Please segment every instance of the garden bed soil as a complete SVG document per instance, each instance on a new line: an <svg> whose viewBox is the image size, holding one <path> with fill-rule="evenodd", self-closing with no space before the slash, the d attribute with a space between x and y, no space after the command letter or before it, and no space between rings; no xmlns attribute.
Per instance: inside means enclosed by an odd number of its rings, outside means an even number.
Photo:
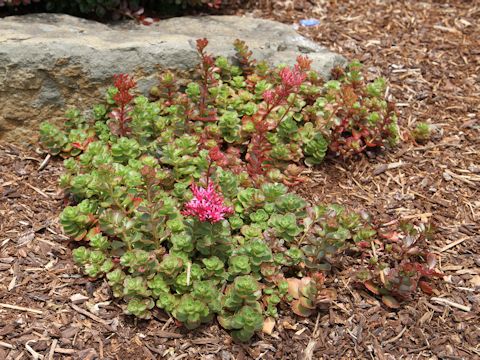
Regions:
<svg viewBox="0 0 480 360"><path fill-rule="evenodd" d="M433 139L425 144L417 144L407 138L399 148L342 162L332 159L307 172L311 180L297 191L315 202L339 202L352 209L363 209L372 214L377 223L386 223L401 219L430 221L437 229L430 246L439 258L438 267L445 275L443 281L436 281L433 297L418 292L413 301L404 303L399 310L388 309L375 298L355 286L354 276L345 264L356 260L345 257L328 277L327 286L337 289L338 297L329 310L308 319L298 318L286 309L282 311L272 335L258 334L250 344L236 344L218 324L207 325L193 331L181 329L164 312L156 311L151 321L141 321L122 314L121 302L112 299L105 281L92 282L80 275L71 258L72 245L63 234L57 216L65 204L63 193L56 183L62 169L61 160L52 159L39 171L46 154L35 148L18 148L10 144L0 144L0 359L209 359L480 359L480 254L480 122L479 111L480 7L477 2L455 1L445 4L432 1L375 2L347 1L295 1L295 8L289 8L288 2L275 1L275 8L256 9L252 14L291 23L310 16L320 19L320 26L300 29L302 33L348 58L359 58L371 76L383 75L390 80L389 96L397 102L403 130L413 127L416 122L426 121L436 126ZM450 306L438 298L450 300Z"/></svg>

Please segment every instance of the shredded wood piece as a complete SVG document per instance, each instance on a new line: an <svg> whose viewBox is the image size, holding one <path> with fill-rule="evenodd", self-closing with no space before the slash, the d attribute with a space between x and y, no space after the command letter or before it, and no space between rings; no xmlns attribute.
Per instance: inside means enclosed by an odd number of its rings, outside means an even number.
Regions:
<svg viewBox="0 0 480 360"><path fill-rule="evenodd" d="M52 345L51 345L48 357L48 360L53 360L54 353L57 345L58 341L59 340L55 339L52 341Z"/></svg>
<svg viewBox="0 0 480 360"><path fill-rule="evenodd" d="M400 339L407 329L406 325L400 332L399 334L398 334L394 337L387 340L383 342L382 341L382 345L384 345L397 341L399 339Z"/></svg>
<svg viewBox="0 0 480 360"><path fill-rule="evenodd" d="M468 239L472 238L468 236L467 236L452 242L448 244L439 250L439 252L443 252L456 246Z"/></svg>
<svg viewBox="0 0 480 360"><path fill-rule="evenodd" d="M107 326L108 327L110 328L111 321L108 321L101 318L88 311L81 308L74 304L70 304L71 307L76 311L90 318L95 321Z"/></svg>
<svg viewBox="0 0 480 360"><path fill-rule="evenodd" d="M9 304L1 303L0 302L0 307L16 310L22 311L35 313L40 315L43 314L43 311L35 309L19 306Z"/></svg>
<svg viewBox="0 0 480 360"><path fill-rule="evenodd" d="M396 162L387 164L382 164L376 167L373 171L373 175L376 176L381 174L385 172L386 171L401 167L402 166L406 165L406 163L399 161L400 162Z"/></svg>
<svg viewBox="0 0 480 360"><path fill-rule="evenodd" d="M0 342L0 347L2 347L10 349L15 349L15 346L12 345L8 343L1 341Z"/></svg>
<svg viewBox="0 0 480 360"><path fill-rule="evenodd" d="M40 171L44 169L48 164L51 158L51 154L49 152L38 168L38 171Z"/></svg>
<svg viewBox="0 0 480 360"><path fill-rule="evenodd" d="M432 297L430 300L434 301L439 304L451 306L457 308L466 312L470 312L472 307L459 304L444 298Z"/></svg>

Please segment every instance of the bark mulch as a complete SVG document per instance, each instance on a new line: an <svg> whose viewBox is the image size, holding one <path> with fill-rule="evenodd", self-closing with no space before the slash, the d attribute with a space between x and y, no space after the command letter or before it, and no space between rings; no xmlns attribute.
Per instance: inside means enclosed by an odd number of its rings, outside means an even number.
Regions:
<svg viewBox="0 0 480 360"><path fill-rule="evenodd" d="M480 3L473 1L263 1L253 10L246 8L238 12L294 24L300 19L312 17L320 19L320 26L298 29L303 34L351 59L357 58L363 62L370 76L384 75L390 81L389 96L397 102L405 136L404 144L393 151L374 154L345 162L330 160L310 173L311 182L299 191L320 202L340 202L353 209L365 209L383 223L398 219L430 221L437 229L431 247L439 258L438 267L446 276L436 283L433 297L418 293L413 301L404 303L398 311L388 309L372 296L354 287L352 274L346 268L330 276L330 287L337 289L338 297L329 310L309 319L299 319L287 311L283 312L272 335L258 334L249 345L235 344L224 330L215 324L190 332L177 327L166 314L158 311L152 321L139 321L123 315L119 302L111 298L107 285L103 281L91 282L81 276L71 259L71 245L60 229L57 218L64 204L62 191L56 185L61 169L61 161L52 159L39 171L45 156L37 148L21 149L9 144L0 144L0 359L223 359L480 359L480 353L480 119L479 115L480 95ZM435 126L433 139L425 144L415 144L406 134L420 120Z"/></svg>

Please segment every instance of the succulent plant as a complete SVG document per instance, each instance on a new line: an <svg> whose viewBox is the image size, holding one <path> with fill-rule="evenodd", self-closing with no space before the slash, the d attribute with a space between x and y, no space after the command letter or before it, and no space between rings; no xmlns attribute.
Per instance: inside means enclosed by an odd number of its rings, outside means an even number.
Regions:
<svg viewBox="0 0 480 360"><path fill-rule="evenodd" d="M207 305L203 302L195 299L189 295L183 295L175 309L173 314L178 320L182 322L184 326L188 329L193 329L197 327L202 323L211 321L212 318L210 310Z"/></svg>
<svg viewBox="0 0 480 360"><path fill-rule="evenodd" d="M284 214L286 215L275 214L270 218L269 223L275 231L278 237L287 240L293 240L302 230L297 224L297 219L295 215L291 213Z"/></svg>
<svg viewBox="0 0 480 360"><path fill-rule="evenodd" d="M67 158L61 184L75 205L67 206L59 217L66 235L84 243L71 252L74 259L88 278L106 278L114 296L125 300L125 313L148 319L155 306L164 310L190 330L217 317L222 326L230 330L235 340L248 341L263 325L266 317L272 320L284 304L290 304L297 315L307 316L329 304L335 293L323 287L322 271L327 271L343 252L356 253L363 259L371 257L368 251L383 241L386 247L376 249L385 259L371 259L367 268L358 270L360 286L393 298L418 287L429 288L423 282L433 270L420 267L427 252L415 253L413 245L406 251L394 241L388 240L371 219L337 205L313 205L292 191L291 187L305 181L303 164L310 166L320 164L328 154L350 156L371 147L389 146L399 140L394 107L384 99L384 80L364 81L358 62L336 72L335 79L324 83L310 67L311 60L300 56L294 66L273 68L252 59L250 50L239 40L235 45L240 61L239 66L207 53L208 40L200 39L196 43L200 59L199 71L193 78L180 81L169 71L161 76L159 86L151 90L151 99L134 95L136 82L130 75L115 75L114 86L107 90L106 102L85 115L74 109L69 111L64 131L46 123L40 128L42 143L53 153ZM403 232L405 239L418 238L411 228ZM386 283L377 281L381 269ZM409 253L408 263L398 257Z"/></svg>
<svg viewBox="0 0 480 360"><path fill-rule="evenodd" d="M428 249L426 240L430 235L431 229L423 224L416 225L409 223L402 223L400 227L392 231L383 231L380 235L383 241L383 248L375 252L375 256L370 256L369 265L359 270L356 275L365 288L375 295L380 296L385 305L392 308L400 307L399 301L411 299L418 287L428 294L432 294L433 290L428 281L433 278L443 276L439 271L435 270L436 258Z"/></svg>
<svg viewBox="0 0 480 360"><path fill-rule="evenodd" d="M253 305L248 305L241 307L238 311L231 315L223 316L218 317L220 323L224 328L232 330L232 337L237 340L243 342L247 341L254 335L255 331L262 329L264 320L260 305L256 303Z"/></svg>
<svg viewBox="0 0 480 360"><path fill-rule="evenodd" d="M286 279L288 286L288 295L293 299L291 304L293 312L298 315L304 317L308 317L313 313L317 306L327 304L336 299L336 295L335 291L328 289L323 289L323 275L316 275L316 278L305 277L300 279L296 278L290 278Z"/></svg>
<svg viewBox="0 0 480 360"><path fill-rule="evenodd" d="M42 145L49 149L50 153L53 155L57 155L61 153L64 149L68 143L68 138L63 131L62 131L55 126L49 123L45 122L41 124L39 129L40 133L40 141Z"/></svg>
<svg viewBox="0 0 480 360"><path fill-rule="evenodd" d="M69 206L64 209L60 215L60 222L66 234L78 241L83 239L87 235L88 231L96 222L94 215L96 212L96 204L93 202L86 199L76 206Z"/></svg>
<svg viewBox="0 0 480 360"><path fill-rule="evenodd" d="M128 301L126 309L126 313L129 314L134 315L139 318L144 319L150 319L151 315L150 311L155 305L154 301L149 298L133 298Z"/></svg>
<svg viewBox="0 0 480 360"><path fill-rule="evenodd" d="M428 123L422 122L420 122L416 124L415 128L412 132L412 134L415 140L416 141L421 143L429 140L431 136L431 127Z"/></svg>

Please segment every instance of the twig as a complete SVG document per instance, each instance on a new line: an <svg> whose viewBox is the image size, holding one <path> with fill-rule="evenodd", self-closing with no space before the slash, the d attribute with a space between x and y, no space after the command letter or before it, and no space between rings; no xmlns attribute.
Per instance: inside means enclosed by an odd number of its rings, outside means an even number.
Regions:
<svg viewBox="0 0 480 360"><path fill-rule="evenodd" d="M43 311L35 309L19 306L2 303L0 303L0 307L16 310L30 312L38 314L43 314Z"/></svg>
<svg viewBox="0 0 480 360"><path fill-rule="evenodd" d="M461 148L461 146L460 144L452 143L438 143L440 144L436 144L420 147L415 147L408 150L418 151L422 151L429 150L436 148L445 147L452 147Z"/></svg>
<svg viewBox="0 0 480 360"><path fill-rule="evenodd" d="M86 310L83 309L74 304L70 304L70 305L73 309L81 314L86 316L92 319L93 320L98 322L109 327L110 329L110 322L103 319Z"/></svg>
<svg viewBox="0 0 480 360"><path fill-rule="evenodd" d="M373 175L376 176L381 174L388 170L391 170L402 166L406 164L400 160L399 162L397 162L386 164L382 164L376 167L373 171Z"/></svg>
<svg viewBox="0 0 480 360"><path fill-rule="evenodd" d="M414 191L409 191L415 195L420 197L430 202L446 207L450 207L450 203L448 202L449 201L436 199L432 197L427 197L419 193Z"/></svg>
<svg viewBox="0 0 480 360"><path fill-rule="evenodd" d="M38 162L42 161L38 159L33 157L27 156L23 156L25 157L20 157L21 160L30 160Z"/></svg>
<svg viewBox="0 0 480 360"><path fill-rule="evenodd" d="M0 347L2 347L10 349L15 349L15 346L12 345L8 343L1 341L0 342Z"/></svg>
<svg viewBox="0 0 480 360"><path fill-rule="evenodd" d="M220 339L216 338L200 338L196 339L193 339L189 341L193 344L199 345L216 344L220 342Z"/></svg>
<svg viewBox="0 0 480 360"><path fill-rule="evenodd" d="M317 317L314 329L309 341L304 351L304 355L303 360L309 360L313 359L313 355L315 347L316 347L318 335L318 326L320 314L318 314Z"/></svg>
<svg viewBox="0 0 480 360"><path fill-rule="evenodd" d="M27 341L27 344L26 342L25 347L27 350L32 356L34 360L43 359L44 359L44 356L38 353L31 347L30 347L29 343L31 342L35 343L37 341L35 340L29 340L31 341Z"/></svg>
<svg viewBox="0 0 480 360"><path fill-rule="evenodd" d="M390 343L394 342L402 337L402 336L407 329L407 327L405 326L398 335L383 342L382 341L382 346L383 346Z"/></svg>
<svg viewBox="0 0 480 360"><path fill-rule="evenodd" d="M429 345L425 345L425 346L418 348L414 348L410 350L407 351L407 354L413 353L420 352L429 348L430 347Z"/></svg>
<svg viewBox="0 0 480 360"><path fill-rule="evenodd" d="M164 353L165 352L158 349L151 345L147 344L145 344L145 347L149 349L151 351L162 356L163 358Z"/></svg>
<svg viewBox="0 0 480 360"><path fill-rule="evenodd" d="M55 347L55 353L65 354L70 355L75 353L77 351L73 349L69 349L61 348L57 347L56 349Z"/></svg>
<svg viewBox="0 0 480 360"><path fill-rule="evenodd" d="M163 326L162 325L161 331L164 331L173 321L171 317L168 318L168 319Z"/></svg>
<svg viewBox="0 0 480 360"><path fill-rule="evenodd" d="M40 165L38 169L38 171L40 171L44 169L48 164L51 158L51 154L47 154L47 155Z"/></svg>
<svg viewBox="0 0 480 360"><path fill-rule="evenodd" d="M57 338L56 340L55 338L52 342L52 344L49 352L48 359L49 360L53 360L54 353L58 342Z"/></svg>
<svg viewBox="0 0 480 360"><path fill-rule="evenodd" d="M42 196L48 199L50 199L50 196L45 193L41 190L28 183L25 183L25 185L26 185L35 191Z"/></svg>
<svg viewBox="0 0 480 360"><path fill-rule="evenodd" d="M163 338L182 338L185 336L179 333L172 332L160 330L155 332L155 336L157 336Z"/></svg>
<svg viewBox="0 0 480 360"><path fill-rule="evenodd" d="M461 243L470 238L469 236L462 238L452 242L448 244L439 250L439 252L443 252Z"/></svg>
<svg viewBox="0 0 480 360"><path fill-rule="evenodd" d="M472 307L459 304L444 298L433 297L429 299L433 301L442 305L448 305L459 309L466 312L470 312Z"/></svg>
<svg viewBox="0 0 480 360"><path fill-rule="evenodd" d="M185 354L181 354L175 357L173 360L179 360L187 357L190 355L187 353L183 353Z"/></svg>
<svg viewBox="0 0 480 360"><path fill-rule="evenodd" d="M446 168L445 173L447 173L454 178L456 178L465 182L470 185L476 185L472 182L480 182L480 176L472 175L460 175L453 172L447 169Z"/></svg>

